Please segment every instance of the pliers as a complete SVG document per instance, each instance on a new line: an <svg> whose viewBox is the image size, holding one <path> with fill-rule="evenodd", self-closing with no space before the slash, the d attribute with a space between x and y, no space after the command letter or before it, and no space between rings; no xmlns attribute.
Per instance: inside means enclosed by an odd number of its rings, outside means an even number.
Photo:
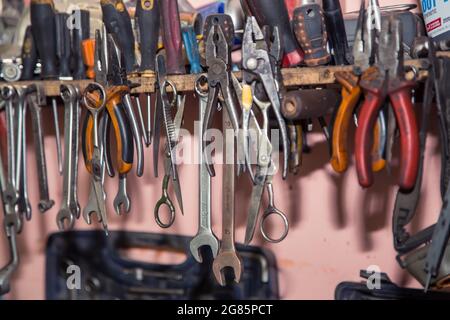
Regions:
<svg viewBox="0 0 450 320"><path fill-rule="evenodd" d="M105 104L107 118L105 122L110 122L114 130L117 148L117 168L121 185L125 184L127 172L131 172L134 154L134 142L130 124L121 99L130 92L130 85L126 77L126 74L122 65L123 55L111 34L107 34L106 30L103 26L102 32L96 30L96 40L95 61L96 83L97 88L103 88L105 95L94 92L86 92L85 95L90 95L84 100L92 106ZM101 144L102 155L101 156L101 167L102 171L106 161L108 167L111 167L109 151L109 144L105 143L106 138L109 134L102 134L95 137L95 120L92 113L87 116L83 126L82 146L83 154L87 170L92 174L95 173L91 164L95 152L94 140L103 140ZM123 188L119 188L119 193L117 199L123 199L127 211L129 210L129 206L126 200L127 196L121 195ZM101 200L97 195L96 199L101 209L104 205L104 196ZM84 214L85 220L90 224L89 211L89 207ZM116 210L120 213L120 204L115 201ZM106 213L97 212L104 220L106 217ZM109 125L105 125L104 128L109 128ZM105 222L103 221L105 229Z"/></svg>
<svg viewBox="0 0 450 320"><path fill-rule="evenodd" d="M354 63L354 71L349 71L337 72L335 75L337 82L342 85L342 101L333 118L331 140L331 164L334 170L339 173L343 172L347 169L348 165L347 139L350 123L363 93L360 86L360 80L362 75L373 63L376 59L376 50L375 41L380 31L380 25L381 21L379 5L377 0L370 0L367 10L365 8L365 0L362 0L358 18L356 33L353 49ZM373 134L377 139L373 146L373 157L372 170L376 172L382 170L385 165L385 161L382 157L383 152L380 151L384 146L385 133L384 118L381 113Z"/></svg>
<svg viewBox="0 0 450 320"><path fill-rule="evenodd" d="M243 70L247 75L250 74L260 82L269 100L280 130L283 153L283 169L282 174L283 178L287 177L289 157L289 150L290 144L286 124L281 112L281 101L279 93L281 84L274 73L273 65L274 61L271 60L268 45L266 39L257 22L254 17L249 17L247 20L243 38L243 43L242 48Z"/></svg>
<svg viewBox="0 0 450 320"><path fill-rule="evenodd" d="M370 187L373 182L373 176L370 166L370 150L373 128L380 109L388 96L394 111L400 134L401 146L399 188L407 190L413 188L418 174L419 154L419 137L417 123L411 99L411 91L414 86L414 82L404 80L403 50L401 21L393 17L383 21L379 42L379 61L375 66L368 69L361 79L360 85L365 94L365 100L359 114L355 140L355 158L359 182L362 187Z"/></svg>
<svg viewBox="0 0 450 320"><path fill-rule="evenodd" d="M212 125L214 112L218 109L219 97L219 93L221 94L225 108L229 116L235 137L239 137L239 124L237 110L238 103L235 91L232 89L231 74L231 59L232 37L226 37L224 31L227 35L235 32L228 30L224 30L225 26L231 29L233 25L230 16L222 15L222 19L229 19L226 23L217 19L208 19L205 23L205 31L206 41L205 48L208 84L209 89L208 96L208 100L205 113L205 119L202 132L203 140L203 150L208 150L205 136L208 130ZM215 171L209 156L205 153L205 161L210 176L215 176Z"/></svg>

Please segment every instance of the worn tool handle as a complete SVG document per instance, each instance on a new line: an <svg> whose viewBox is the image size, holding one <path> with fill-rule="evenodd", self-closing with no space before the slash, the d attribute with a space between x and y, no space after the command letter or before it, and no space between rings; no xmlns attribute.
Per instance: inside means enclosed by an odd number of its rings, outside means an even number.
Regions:
<svg viewBox="0 0 450 320"><path fill-rule="evenodd" d="M122 103L122 97L129 92L129 88L126 86L117 86L115 87L110 87L107 91L107 100L106 105L107 115L113 128L116 141L117 157L117 169L120 174L126 174L131 171L134 155L134 143L132 131ZM94 131L94 125L93 118L89 112L83 124L82 146L82 150L86 168L90 174L92 172L91 161L93 157L94 147L93 135ZM100 105L101 101L97 100L98 96L93 96L94 104ZM106 144L104 152L106 155L110 146ZM98 138L104 141L102 137Z"/></svg>
<svg viewBox="0 0 450 320"><path fill-rule="evenodd" d="M324 65L330 62L331 57L327 50L327 41L328 37L326 29L324 16L321 8L319 4L313 3L300 6L294 12L293 25L295 34L298 42L305 52L305 62L307 66L313 66Z"/></svg>
<svg viewBox="0 0 450 320"><path fill-rule="evenodd" d="M72 77L77 80L86 78L86 67L83 58L83 41L88 40L90 36L90 14L89 10L76 10L71 13L77 20L74 21L75 26L72 30L72 48L73 70Z"/></svg>
<svg viewBox="0 0 450 320"><path fill-rule="evenodd" d="M167 70L168 74L186 74L182 50L182 39L179 12L177 0L165 0L161 2L162 29L163 41L165 49L167 61Z"/></svg>
<svg viewBox="0 0 450 320"><path fill-rule="evenodd" d="M52 0L32 0L30 6L30 13L33 37L35 41L39 57L42 65L41 76L42 78L47 79L56 78L58 75L56 51L55 8Z"/></svg>
<svg viewBox="0 0 450 320"><path fill-rule="evenodd" d="M136 5L135 22L138 28L139 42L141 54L141 59L140 72L155 72L155 61L160 29L160 17L159 0L155 0L151 1L147 0L138 0Z"/></svg>
<svg viewBox="0 0 450 320"><path fill-rule="evenodd" d="M333 61L335 65L348 65L352 63L351 59L352 60L348 44L343 15L341 7L339 0L323 0L322 3L329 43L332 50L333 56Z"/></svg>
<svg viewBox="0 0 450 320"><path fill-rule="evenodd" d="M182 33L185 50L187 56L190 63L190 74L197 74L203 71L201 66L199 50L196 35L193 27L191 26L183 28Z"/></svg>
<svg viewBox="0 0 450 320"><path fill-rule="evenodd" d="M21 80L32 80L36 66L37 60L37 53L36 46L32 32L32 27L28 26L25 32L25 34L22 49L22 55L21 53L22 61L22 71Z"/></svg>
<svg viewBox="0 0 450 320"><path fill-rule="evenodd" d="M316 118L331 114L339 105L341 98L338 90L332 89L325 89L321 90L311 89L303 89L299 90L291 91L285 94L282 105L282 112L284 117L289 120L299 120Z"/></svg>
<svg viewBox="0 0 450 320"><path fill-rule="evenodd" d="M67 24L69 18L69 14L65 13L57 13L55 16L56 42L56 54L58 58L59 64L59 74L60 78L66 78L71 77L70 63L71 51L71 36L70 31Z"/></svg>
<svg viewBox="0 0 450 320"><path fill-rule="evenodd" d="M86 77L90 79L94 79L95 77L95 72L94 68L95 64L95 39L87 39L82 42L82 57L83 61L87 68L86 71Z"/></svg>
<svg viewBox="0 0 450 320"><path fill-rule="evenodd" d="M400 170L399 185L401 189L409 190L413 188L417 178L419 163L419 138L417 122L411 101L411 95L410 90L413 85L411 83L410 87L399 88L397 91L391 92L390 97L392 105L396 118L399 129L401 146L400 147Z"/></svg>
<svg viewBox="0 0 450 320"><path fill-rule="evenodd" d="M126 86L116 86L118 87L113 87L107 90L107 99L106 108L113 128L116 141L117 155L117 169L120 174L126 174L131 171L134 154L134 143L132 130L127 116L126 116L124 107L122 104L122 97L129 92L129 88Z"/></svg>
<svg viewBox="0 0 450 320"><path fill-rule="evenodd" d="M384 97L376 93L368 91L365 96L365 100L361 108L358 118L358 125L355 136L355 159L357 172L359 183L363 188L369 188L373 183L373 174L371 166L371 150L373 143L373 130L378 114L378 112L384 101Z"/></svg>
<svg viewBox="0 0 450 320"><path fill-rule="evenodd" d="M113 34L118 42L119 46L123 53L124 57L124 66L127 73L131 73L134 71L135 65L134 37L131 25L131 21L127 10L122 1L118 1L116 5L113 4L111 0L100 0L103 17L103 21L105 25L107 32Z"/></svg>
<svg viewBox="0 0 450 320"><path fill-rule="evenodd" d="M244 9L256 18L258 23L262 27L266 25L273 27L277 25L282 39L283 50L285 55L283 59L283 67L291 67L296 66L303 62L304 58L304 53L298 45L291 28L288 12L284 0L241 0Z"/></svg>

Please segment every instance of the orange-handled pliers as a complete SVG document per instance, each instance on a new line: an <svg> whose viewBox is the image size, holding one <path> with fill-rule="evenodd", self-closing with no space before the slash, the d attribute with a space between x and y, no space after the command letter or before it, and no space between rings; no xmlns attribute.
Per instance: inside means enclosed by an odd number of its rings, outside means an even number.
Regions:
<svg viewBox="0 0 450 320"><path fill-rule="evenodd" d="M348 132L353 115L362 95L362 91L359 84L361 76L370 66L373 59L373 50L374 46L372 32L378 28L379 10L377 2L373 0L369 3L368 14L366 17L365 1L362 0L359 14L356 34L353 48L354 62L354 71L349 71L337 72L335 75L337 81L342 87L342 101L333 119L332 132L331 164L334 170L340 173L345 171L348 166L348 154L347 150ZM372 147L373 159L372 167L373 171L381 171L385 166L385 161L382 157L380 150L383 143L382 138L384 136L382 132L383 128L377 123L374 130L375 141ZM369 26L366 21L374 21L373 25Z"/></svg>

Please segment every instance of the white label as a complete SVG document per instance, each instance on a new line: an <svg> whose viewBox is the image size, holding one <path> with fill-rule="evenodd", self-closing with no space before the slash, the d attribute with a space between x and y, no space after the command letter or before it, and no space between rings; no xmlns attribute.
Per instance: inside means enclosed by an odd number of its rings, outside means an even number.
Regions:
<svg viewBox="0 0 450 320"><path fill-rule="evenodd" d="M436 37L450 30L450 0L420 0L425 22L426 30L430 37Z"/></svg>

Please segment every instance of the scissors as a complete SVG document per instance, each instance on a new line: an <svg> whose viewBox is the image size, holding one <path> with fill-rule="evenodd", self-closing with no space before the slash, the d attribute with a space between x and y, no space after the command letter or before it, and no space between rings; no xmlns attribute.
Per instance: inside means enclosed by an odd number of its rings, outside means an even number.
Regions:
<svg viewBox="0 0 450 320"><path fill-rule="evenodd" d="M171 151L169 151L169 144L172 143L168 140L166 143L164 165L165 174L163 179L162 188L162 195L155 207L154 212L156 223L162 228L169 228L175 222L175 207L169 195L168 190L170 178L172 178L174 190L178 204L181 210L182 214L184 214L182 196L179 178L178 179L176 164L172 159L174 159L176 145L172 147ZM173 123L173 137L174 141L178 141L179 135L179 130L180 130L183 118L185 106L185 96L178 98L178 96L175 85L169 80L165 80L160 90L166 102L168 102L170 107L177 106L177 111ZM164 223L161 219L160 214L160 208L165 205L169 210L170 218L168 223ZM173 91L173 99L170 101L167 96L167 88L169 85ZM172 175L175 171L176 176Z"/></svg>
<svg viewBox="0 0 450 320"><path fill-rule="evenodd" d="M252 95L256 84L254 81L249 91L247 85L245 90L233 74L231 77L233 87L241 105L256 105L262 114L263 122L263 127L260 126L252 108L244 107L247 111L248 115L245 126L247 131L255 134L248 134L249 139L256 136L257 146L257 159L256 172L251 174L254 183L252 191L250 208L248 216L245 237L245 244L249 244L253 238L256 227L258 215L261 205L264 190L267 190L268 198L269 202L267 207L264 211L260 221L260 231L264 239L271 243L278 243L285 239L289 230L289 223L287 218L283 212L276 208L274 198L274 192L272 182L273 176L276 168L272 158L272 145L268 136L269 130L269 108L272 103L260 101ZM267 219L274 215L279 216L283 222L284 230L282 234L279 238L273 238L269 236L269 232L265 228ZM252 173L252 167L248 170Z"/></svg>

